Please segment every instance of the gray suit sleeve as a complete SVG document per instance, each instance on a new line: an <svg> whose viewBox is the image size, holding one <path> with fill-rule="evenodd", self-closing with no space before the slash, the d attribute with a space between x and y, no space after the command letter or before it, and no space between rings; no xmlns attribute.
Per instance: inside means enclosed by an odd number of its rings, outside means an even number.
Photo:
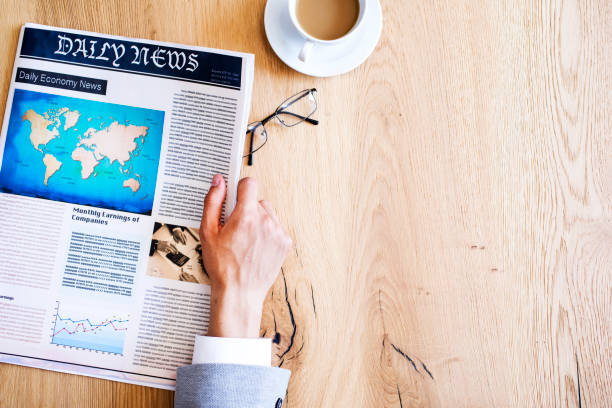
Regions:
<svg viewBox="0 0 612 408"><path fill-rule="evenodd" d="M240 408L244 407L279 408L285 396L290 375L290 370L273 367L254 366L230 364L196 364L178 368L175 398L175 408Z"/></svg>

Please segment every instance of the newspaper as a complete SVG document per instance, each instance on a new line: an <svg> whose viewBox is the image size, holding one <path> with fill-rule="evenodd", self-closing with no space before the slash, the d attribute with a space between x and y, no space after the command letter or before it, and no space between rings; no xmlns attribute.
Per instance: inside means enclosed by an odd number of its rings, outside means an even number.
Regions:
<svg viewBox="0 0 612 408"><path fill-rule="evenodd" d="M223 174L229 187L223 217L233 210L252 90L254 55L28 24L21 28L0 142L0 362L10 363L169 389L175 387L176 367L191 363L195 335L207 331L211 291L207 273L201 259L198 230L205 196L214 174Z"/></svg>

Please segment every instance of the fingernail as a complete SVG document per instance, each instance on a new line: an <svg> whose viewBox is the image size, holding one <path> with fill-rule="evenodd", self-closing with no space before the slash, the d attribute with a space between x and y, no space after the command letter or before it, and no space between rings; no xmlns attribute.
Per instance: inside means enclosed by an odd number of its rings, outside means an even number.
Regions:
<svg viewBox="0 0 612 408"><path fill-rule="evenodd" d="M213 177L211 185L214 187L215 187L219 186L221 182L222 176L218 174Z"/></svg>

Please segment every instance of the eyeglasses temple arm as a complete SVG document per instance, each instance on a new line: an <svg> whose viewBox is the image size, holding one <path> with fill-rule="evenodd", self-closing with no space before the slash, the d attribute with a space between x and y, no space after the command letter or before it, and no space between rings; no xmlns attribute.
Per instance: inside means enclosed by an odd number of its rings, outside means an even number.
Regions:
<svg viewBox="0 0 612 408"><path fill-rule="evenodd" d="M301 115L288 111L280 111L279 114L286 114L291 115L305 121L314 125L318 125L319 123L319 121L315 119L313 119L309 117L305 117Z"/></svg>
<svg viewBox="0 0 612 408"><path fill-rule="evenodd" d="M254 135L254 131L253 131L249 133L251 134L250 135L249 152L247 164L250 166L252 166L253 162L253 145Z"/></svg>

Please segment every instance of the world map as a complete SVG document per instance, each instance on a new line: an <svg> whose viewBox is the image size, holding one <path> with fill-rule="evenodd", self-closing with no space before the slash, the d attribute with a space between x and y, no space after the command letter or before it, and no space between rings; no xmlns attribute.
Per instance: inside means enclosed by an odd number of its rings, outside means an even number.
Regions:
<svg viewBox="0 0 612 408"><path fill-rule="evenodd" d="M14 95L0 174L0 189L5 192L145 214L151 214L156 183L163 126L164 112L160 111L16 89Z"/></svg>

